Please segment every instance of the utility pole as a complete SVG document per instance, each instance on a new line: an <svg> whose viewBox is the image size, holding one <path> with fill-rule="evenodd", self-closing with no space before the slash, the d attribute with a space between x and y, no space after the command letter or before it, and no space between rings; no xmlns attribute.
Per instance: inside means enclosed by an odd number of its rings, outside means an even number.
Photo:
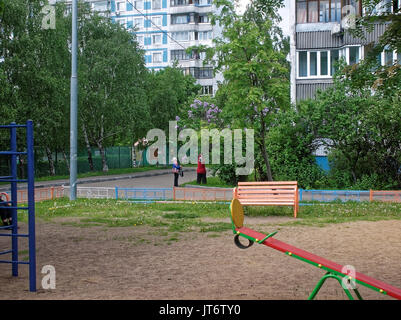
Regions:
<svg viewBox="0 0 401 320"><path fill-rule="evenodd" d="M77 188L76 184L77 178L77 141L78 131L77 127L78 95L78 82L77 67L78 63L77 59L78 47L78 5L77 0L72 0L72 40L71 55L72 59L71 70L71 85L70 108L70 200L76 200L76 192Z"/></svg>

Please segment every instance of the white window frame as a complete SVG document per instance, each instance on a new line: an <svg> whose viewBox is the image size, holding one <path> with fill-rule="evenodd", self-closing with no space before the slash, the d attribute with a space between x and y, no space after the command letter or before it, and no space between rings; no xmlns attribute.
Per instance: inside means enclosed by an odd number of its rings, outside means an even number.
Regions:
<svg viewBox="0 0 401 320"><path fill-rule="evenodd" d="M157 16L153 16L151 17L152 27L154 28L162 26L162 16L158 15ZM156 18L160 19L160 24L155 23L154 19L156 19Z"/></svg>
<svg viewBox="0 0 401 320"><path fill-rule="evenodd" d="M117 1L116 4L116 11L121 12L127 11L126 10L126 1ZM121 5L121 9L120 7Z"/></svg>
<svg viewBox="0 0 401 320"><path fill-rule="evenodd" d="M134 8L139 10L143 10L144 8L144 1L142 0L137 0L132 2Z"/></svg>
<svg viewBox="0 0 401 320"><path fill-rule="evenodd" d="M163 61L163 56L162 52L153 52L152 55L152 63L162 63ZM155 61L157 60L155 60L155 56L159 56L160 58L160 60Z"/></svg>
<svg viewBox="0 0 401 320"><path fill-rule="evenodd" d="M134 17L133 20L133 26L140 29L143 28L144 28L144 19L141 17ZM140 21L139 24L135 21Z"/></svg>
<svg viewBox="0 0 401 320"><path fill-rule="evenodd" d="M300 50L296 52L296 79L329 79L333 77L331 73L331 50L338 50L336 49L329 49L327 50ZM350 56L349 47L359 47L359 62L364 58L363 51L363 46L356 45L354 46L350 46L338 48L339 52L339 59L345 58L347 65L350 65ZM304 52L306 51L307 55L307 76L299 76L300 67L299 52ZM313 51L317 53L317 75L310 75L310 55ZM327 52L327 57L328 75L321 75L321 52ZM384 52L382 52L381 60L382 66L384 62Z"/></svg>
<svg viewBox="0 0 401 320"><path fill-rule="evenodd" d="M152 45L161 45L163 40L162 39L162 34L160 33L155 33L154 35L153 33L151 37L152 41ZM155 37L160 37L160 42L156 42L155 39Z"/></svg>
<svg viewBox="0 0 401 320"><path fill-rule="evenodd" d="M125 28L126 28L127 24L126 18L116 18L115 21Z"/></svg>
<svg viewBox="0 0 401 320"><path fill-rule="evenodd" d="M161 9L162 5L162 0L152 0L152 5L151 3L152 10L157 10ZM159 1L159 5L160 4L158 7L154 7L154 5L155 1Z"/></svg>

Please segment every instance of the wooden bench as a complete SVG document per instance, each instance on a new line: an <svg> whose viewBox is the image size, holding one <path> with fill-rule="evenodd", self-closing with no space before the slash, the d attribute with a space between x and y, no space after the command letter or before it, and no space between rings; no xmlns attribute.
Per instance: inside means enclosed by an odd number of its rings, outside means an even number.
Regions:
<svg viewBox="0 0 401 320"><path fill-rule="evenodd" d="M242 205L247 206L290 206L294 207L294 218L296 218L299 210L298 190L297 181L274 181L272 182L239 182L237 187L233 191L233 198L239 200Z"/></svg>

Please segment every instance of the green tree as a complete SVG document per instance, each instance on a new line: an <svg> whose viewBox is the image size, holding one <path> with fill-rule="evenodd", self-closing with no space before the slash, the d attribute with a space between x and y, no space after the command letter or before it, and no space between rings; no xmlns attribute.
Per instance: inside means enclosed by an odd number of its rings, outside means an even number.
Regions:
<svg viewBox="0 0 401 320"><path fill-rule="evenodd" d="M343 187L349 187L364 181L371 183L370 187L385 188L400 186L401 148L401 127L400 84L391 88L394 90L388 90L386 86L382 86L376 73L372 71L372 66L369 61L350 67L340 66L340 72L335 75L333 87L317 94L315 101L306 101L302 103L307 112L308 116L317 138L330 148L334 166L334 173L341 171L349 173L349 181L343 180Z"/></svg>
<svg viewBox="0 0 401 320"><path fill-rule="evenodd" d="M35 127L35 144L44 148L48 157L50 174L55 175L55 167L52 152L59 145L65 145L67 135L63 133L62 126L65 113L64 107L68 94L68 82L66 78L68 71L68 49L67 45L68 25L64 17L65 5L57 4L56 17L58 23L56 29L43 29L42 22L44 15L42 11L43 7L40 2L31 0L19 0L15 1L5 0L4 10L1 22L0 35L0 52L2 52L1 62L2 76L0 81L7 82L4 86L7 90L2 93L2 106L11 117L12 121L24 123L28 119L33 119Z"/></svg>
<svg viewBox="0 0 401 320"><path fill-rule="evenodd" d="M126 30L119 24L113 23L110 19L93 12L81 12L80 16L79 37L80 41L79 46L79 106L80 126L83 135L86 139L86 144L94 145L99 149L102 159L103 171L108 171L108 167L105 152L105 147L118 143L131 143L144 135L151 126L150 112L146 94L146 81L148 77L148 72L144 64L144 55L137 42L134 35Z"/></svg>
<svg viewBox="0 0 401 320"><path fill-rule="evenodd" d="M208 50L208 56L216 58L216 70L221 71L224 77L224 82L216 95L224 95L227 99L222 113L233 120L233 125L245 128L253 128L255 132L255 140L259 153L263 159L263 169L269 181L274 180L266 144L270 128L280 110L286 109L290 107L289 88L289 65L286 59L288 52L288 39L284 38L277 24L281 19L276 12L279 7L283 6L283 1L269 0L261 1L257 0L251 1L243 16L238 16L235 12L232 2L227 0L218 0L214 2L220 12L212 17L212 23L217 23L223 28L222 37L214 40L216 48Z"/></svg>
<svg viewBox="0 0 401 320"><path fill-rule="evenodd" d="M181 113L200 90L200 86L195 83L195 79L189 75L184 75L180 69L175 66L173 67L168 67L157 72L150 73L147 83L147 91L152 125L167 132L169 125L169 121L175 120L176 116Z"/></svg>

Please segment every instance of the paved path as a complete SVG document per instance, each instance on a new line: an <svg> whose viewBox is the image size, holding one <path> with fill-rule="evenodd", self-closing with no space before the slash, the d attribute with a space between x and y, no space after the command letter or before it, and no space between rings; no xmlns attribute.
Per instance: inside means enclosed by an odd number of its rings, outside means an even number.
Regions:
<svg viewBox="0 0 401 320"><path fill-rule="evenodd" d="M173 187L173 180L174 178L171 169L162 169L156 170L128 174L92 177L82 178L78 179L78 186L93 187L113 187L118 186L127 188L131 187L152 188L166 188ZM69 179L60 180L35 182L35 188L63 186L69 186ZM179 185L191 181L196 180L196 167L184 167L184 177L179 177ZM10 185L0 186L0 192L10 190ZM18 189L26 189L26 184L22 183L18 185Z"/></svg>

